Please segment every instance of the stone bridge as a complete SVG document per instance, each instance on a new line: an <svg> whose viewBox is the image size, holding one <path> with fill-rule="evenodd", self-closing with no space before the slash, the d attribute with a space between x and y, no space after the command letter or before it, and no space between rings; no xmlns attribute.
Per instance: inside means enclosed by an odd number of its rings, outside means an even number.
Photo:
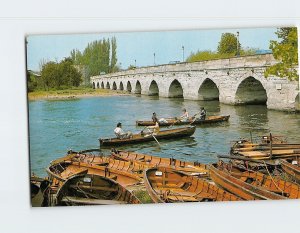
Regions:
<svg viewBox="0 0 300 233"><path fill-rule="evenodd" d="M222 103L227 104L239 105L246 104L266 104L269 109L294 111L299 107L299 86L297 81L291 81L274 76L266 78L264 76L264 72L267 67L276 63L272 54L264 54L262 55L257 55L231 58L189 63L182 63L143 67L132 70L128 70L104 75L94 76L90 79L94 88L118 90L126 91L133 94L152 95L157 95L161 97L176 98L181 98L195 100L218 100Z"/></svg>

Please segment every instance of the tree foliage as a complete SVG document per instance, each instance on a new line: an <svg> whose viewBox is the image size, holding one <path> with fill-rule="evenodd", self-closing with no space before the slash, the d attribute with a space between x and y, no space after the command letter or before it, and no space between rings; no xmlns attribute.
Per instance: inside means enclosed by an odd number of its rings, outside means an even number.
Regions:
<svg viewBox="0 0 300 233"><path fill-rule="evenodd" d="M298 61L298 44L297 27L286 27L282 28L278 28L276 33L278 37L279 41L270 40L270 49L272 50L274 58L280 62L266 69L265 76L273 75L284 78L288 78L290 80L299 80L299 76L297 71Z"/></svg>
<svg viewBox="0 0 300 233"><path fill-rule="evenodd" d="M59 63L54 62L50 62L43 64L41 72L41 76L39 77L29 74L28 81L28 91L32 91L36 89L42 89L46 90L53 89L58 89L69 88L75 86L79 86L81 81L81 73L75 68L71 58L66 58Z"/></svg>
<svg viewBox="0 0 300 233"><path fill-rule="evenodd" d="M217 50L219 54L236 54L237 52L237 47L238 41L236 35L232 33L223 33L221 37L221 39L218 45L218 46ZM239 42L239 50L241 46Z"/></svg>
<svg viewBox="0 0 300 233"><path fill-rule="evenodd" d="M221 54L220 53L208 50L204 50L206 51L197 51L196 53L192 53L187 57L186 61L189 62L203 61L208 60L219 59L223 59L235 57L236 55L235 53ZM243 47L240 51L240 55L244 56L249 55L253 55L256 53L257 49L255 48L249 48L243 49Z"/></svg>
<svg viewBox="0 0 300 233"><path fill-rule="evenodd" d="M193 52L187 57L186 61L188 62L192 62L208 60L219 59L223 59L235 57L237 54L237 38L234 34L230 33L223 33L219 42L218 45L217 51L203 50L205 51L198 51L194 53ZM242 48L240 42L239 44L239 53L241 56L254 55L258 49L256 48Z"/></svg>
<svg viewBox="0 0 300 233"><path fill-rule="evenodd" d="M82 53L78 50L72 50L70 56L76 65L84 67L84 76L88 77L101 74L99 73L109 73L118 71L117 62L117 55L116 51L117 45L116 38L112 37L111 39L105 39L94 41L88 44Z"/></svg>

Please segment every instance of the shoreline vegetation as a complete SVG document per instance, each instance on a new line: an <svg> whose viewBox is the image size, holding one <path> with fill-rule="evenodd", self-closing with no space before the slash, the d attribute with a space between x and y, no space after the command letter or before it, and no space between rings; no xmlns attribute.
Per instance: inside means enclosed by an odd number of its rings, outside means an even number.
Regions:
<svg viewBox="0 0 300 233"><path fill-rule="evenodd" d="M129 94L125 91L105 89L95 89L87 87L80 87L76 88L72 88L59 90L51 90L47 91L43 90L37 90L32 92L28 92L28 100L46 100L65 99L71 99L89 97L109 96L122 95L127 95Z"/></svg>

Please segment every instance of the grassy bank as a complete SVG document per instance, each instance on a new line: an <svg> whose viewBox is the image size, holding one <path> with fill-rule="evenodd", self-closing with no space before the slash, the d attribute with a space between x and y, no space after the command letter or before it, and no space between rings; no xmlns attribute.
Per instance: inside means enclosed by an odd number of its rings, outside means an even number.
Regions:
<svg viewBox="0 0 300 233"><path fill-rule="evenodd" d="M120 91L105 89L96 89L84 87L79 87L77 88L58 90L51 90L47 91L39 90L31 92L28 93L28 96L29 100L48 99L60 99L79 98L83 97L100 96L123 95L127 94L126 93L125 91Z"/></svg>

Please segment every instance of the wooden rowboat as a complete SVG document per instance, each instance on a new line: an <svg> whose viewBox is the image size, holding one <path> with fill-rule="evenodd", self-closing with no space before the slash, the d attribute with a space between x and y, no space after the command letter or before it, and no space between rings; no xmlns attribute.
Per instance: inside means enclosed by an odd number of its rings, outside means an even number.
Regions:
<svg viewBox="0 0 300 233"><path fill-rule="evenodd" d="M129 173L123 170L118 170L110 168L96 164L91 164L80 162L66 161L50 165L46 170L49 176L50 181L51 180L55 179L58 186L63 182L64 182L70 177L74 175L87 174L92 174L107 177L114 180L119 183L124 187L137 184L142 181L140 177L136 174Z"/></svg>
<svg viewBox="0 0 300 233"><path fill-rule="evenodd" d="M155 137L157 140L162 139L172 139L186 137L193 135L196 129L195 126L190 126L188 127L179 128L161 131L154 136L154 137L150 134L144 135L140 133L141 134L135 134L130 138L121 139L115 138L109 138L99 139L100 145L101 146L119 146L127 144L134 144L146 142L155 140Z"/></svg>
<svg viewBox="0 0 300 233"><path fill-rule="evenodd" d="M205 120L194 120L193 118L189 118L189 120L184 122L179 119L175 118L165 118L166 120L166 122L159 122L159 124L162 128L163 126L180 125L196 125L211 124L218 123L226 121L230 118L230 115L225 115L227 116L207 116ZM154 124L154 122L153 121L143 120L139 120L135 122L137 126L153 126Z"/></svg>
<svg viewBox="0 0 300 233"><path fill-rule="evenodd" d="M132 161L128 161L112 158L114 157L101 156L97 156L93 154L82 152L76 152L70 151L69 154L62 158L55 160L51 163L53 165L58 163L67 162L71 163L70 162L74 163L74 162L90 164L90 165L95 166L93 165L102 166L110 169L117 170L118 170L130 173L136 174L141 177L143 176L143 170L148 167L143 164Z"/></svg>
<svg viewBox="0 0 300 233"><path fill-rule="evenodd" d="M280 163L282 168L285 172L286 173L294 180L298 183L300 184L300 157L295 157L297 158L291 158L283 160L284 159L280 160Z"/></svg>
<svg viewBox="0 0 300 233"><path fill-rule="evenodd" d="M57 193L56 198L56 205L60 206L65 205L97 205L120 204L139 204L141 203L138 198L125 188L115 181L109 178L92 174L81 174L79 175L75 175L66 180L61 186Z"/></svg>
<svg viewBox="0 0 300 233"><path fill-rule="evenodd" d="M133 174L129 172L122 170L117 170L96 164L92 163L87 163L60 159L60 162L52 163L46 170L49 176L49 180L51 181L51 185L45 190L44 195L44 201L43 206L51 206L56 205L55 200L58 191L63 184L67 180L71 177L75 175L96 175L106 177L115 181L119 184L124 187L133 187L136 185L141 183L142 181L141 177L137 174Z"/></svg>
<svg viewBox="0 0 300 233"><path fill-rule="evenodd" d="M111 154L113 158L116 158L117 160L121 160L133 163L134 164L138 164L147 168L155 167L160 166L173 168L179 171L181 171L191 175L206 177L208 176L208 169L206 165L198 162L192 162L184 161L172 158L166 158L158 157L150 155L127 151L122 151L113 149Z"/></svg>
<svg viewBox="0 0 300 233"><path fill-rule="evenodd" d="M150 168L144 172L144 179L146 188L150 196L155 203L190 202L213 201L236 201L241 199L232 194L225 191L202 178L198 178L194 176L191 176L176 170L170 168L160 167L155 168Z"/></svg>
<svg viewBox="0 0 300 233"><path fill-rule="evenodd" d="M279 194L282 190L287 191L288 189L293 190L293 196L295 191L293 185L291 185L285 189L284 188L287 183L282 180L276 180L261 173L255 172L249 172L243 173L239 172L233 173L217 165L210 165L210 176L213 181L218 185L228 191L240 197L245 200L268 200L287 199L287 197ZM299 199L299 189L296 195ZM283 188L279 190L277 187ZM287 192L283 192L283 194L287 194ZM292 197L295 198L295 196Z"/></svg>

